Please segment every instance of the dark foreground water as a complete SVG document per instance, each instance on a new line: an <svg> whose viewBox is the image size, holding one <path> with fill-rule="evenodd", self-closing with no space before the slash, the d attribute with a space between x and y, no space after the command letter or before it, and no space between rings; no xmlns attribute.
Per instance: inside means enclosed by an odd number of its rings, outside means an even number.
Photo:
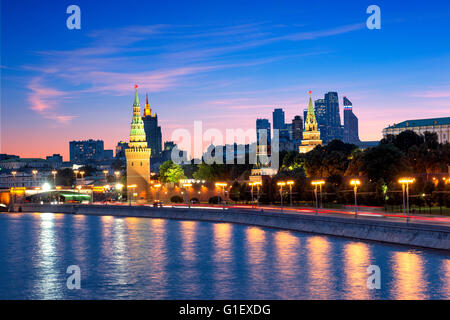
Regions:
<svg viewBox="0 0 450 320"><path fill-rule="evenodd" d="M47 213L37 214L0 214L0 299L256 299L450 299L450 252L429 251L398 246L349 240L338 238L224 223L213 223L137 218L116 218L109 216L79 216ZM365 269L372 264L381 266L381 290L368 290L366 283L368 276ZM78 265L81 270L81 290L69 290L66 285L68 265Z"/></svg>

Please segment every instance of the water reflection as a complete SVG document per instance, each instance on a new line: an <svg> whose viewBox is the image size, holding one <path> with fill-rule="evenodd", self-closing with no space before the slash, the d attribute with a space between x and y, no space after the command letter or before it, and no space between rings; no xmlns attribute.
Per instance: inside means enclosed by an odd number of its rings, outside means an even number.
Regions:
<svg viewBox="0 0 450 320"><path fill-rule="evenodd" d="M266 252L265 248L266 242L266 231L258 227L248 227L246 230L247 258L247 263L249 270L249 291L253 294L259 295L265 291L267 278L266 277L266 272L268 271L266 267Z"/></svg>
<svg viewBox="0 0 450 320"><path fill-rule="evenodd" d="M55 220L57 216L51 213L43 213L39 215L40 220L39 227L38 245L37 266L35 276L34 289L33 291L38 299L55 299L62 298L62 284L58 281L57 268L57 256L56 247L57 239L55 235Z"/></svg>
<svg viewBox="0 0 450 320"><path fill-rule="evenodd" d="M231 296L233 289L233 285L232 281L233 275L232 265L231 264L233 260L233 254L231 250L232 246L231 240L232 234L232 224L226 223L216 223L213 225L214 241L214 253L213 257L214 263L214 271L213 275L215 280L215 286L214 291L216 299L225 299Z"/></svg>
<svg viewBox="0 0 450 320"><path fill-rule="evenodd" d="M301 276L298 274L301 270L298 266L300 247L300 240L290 232L286 231L277 231L274 238L275 242L275 253L276 257L275 262L275 269L279 276L277 281L278 293L278 299L292 299L296 297L292 294L296 291L291 289L297 285L296 280Z"/></svg>
<svg viewBox="0 0 450 320"><path fill-rule="evenodd" d="M309 280L308 287L311 299L326 299L331 298L333 283L333 278L332 272L336 271L331 269L330 261L331 253L330 251L331 245L327 237L321 236L312 236L307 239L307 252L308 276Z"/></svg>
<svg viewBox="0 0 450 320"><path fill-rule="evenodd" d="M69 298L114 299L281 299L428 299L450 299L450 261L448 253L428 250L410 250L406 247L387 245L329 237L224 223L214 223L102 216L86 216L45 214L0 215L0 299L14 298L23 299ZM82 290L66 290L66 267L74 262L82 264ZM366 286L367 276L366 269L369 264L379 265L382 272L381 290L368 290Z"/></svg>
<svg viewBox="0 0 450 320"><path fill-rule="evenodd" d="M424 277L424 268L422 256L412 251L407 252L395 252L392 257L392 266L394 273L394 284L392 288L392 294L395 299L405 300L406 299L426 299L429 297L426 293L427 283Z"/></svg>
<svg viewBox="0 0 450 320"><path fill-rule="evenodd" d="M370 296L370 292L367 286L368 275L366 272L367 268L370 264L370 250L368 244L361 242L351 242L344 245L344 264L345 276L344 299L368 299Z"/></svg>

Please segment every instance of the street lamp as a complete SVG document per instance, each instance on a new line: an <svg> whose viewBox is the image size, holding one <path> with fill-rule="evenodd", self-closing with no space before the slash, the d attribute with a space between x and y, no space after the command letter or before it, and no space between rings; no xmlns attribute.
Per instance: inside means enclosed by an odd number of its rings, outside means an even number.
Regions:
<svg viewBox="0 0 450 320"><path fill-rule="evenodd" d="M32 170L33 177L34 183L35 186L36 184L36 176L38 172L38 170Z"/></svg>
<svg viewBox="0 0 450 320"><path fill-rule="evenodd" d="M103 170L103 173L105 177L105 183L107 183L107 174L110 172L107 170Z"/></svg>
<svg viewBox="0 0 450 320"><path fill-rule="evenodd" d="M17 186L16 185L16 177L17 171L12 171L11 173L13 176L13 187Z"/></svg>
<svg viewBox="0 0 450 320"><path fill-rule="evenodd" d="M137 185L135 184L131 185L128 185L127 188L129 200L129 206L131 206L132 198L133 193L134 195L134 191L137 187ZM131 193L131 197L130 194L130 189L134 189L133 190Z"/></svg>
<svg viewBox="0 0 450 320"><path fill-rule="evenodd" d="M83 185L84 183L84 177L85 171L80 171L81 178L82 180Z"/></svg>
<svg viewBox="0 0 450 320"><path fill-rule="evenodd" d="M157 188L157 199L159 202L160 198L159 200L160 193L160 189L162 185L161 184L157 184L153 186L156 188Z"/></svg>
<svg viewBox="0 0 450 320"><path fill-rule="evenodd" d="M185 183L181 185L187 190L188 196L188 205L189 209L191 207L190 198L190 187L192 187L192 183Z"/></svg>
<svg viewBox="0 0 450 320"><path fill-rule="evenodd" d="M293 206L292 199L292 187L294 183L295 182L291 180L286 182L290 189L290 204L291 208Z"/></svg>
<svg viewBox="0 0 450 320"><path fill-rule="evenodd" d="M54 169L51 173L53 174L54 184L55 188L56 186L56 177L57 171L55 170Z"/></svg>
<svg viewBox="0 0 450 320"><path fill-rule="evenodd" d="M326 183L325 182L324 180L315 180L310 183L315 187L314 191L316 204L316 215L318 215L318 207L319 209L318 201L317 188L319 185L321 197L322 200L322 185Z"/></svg>
<svg viewBox="0 0 450 320"><path fill-rule="evenodd" d="M120 176L120 171L115 171L114 174L116 178L116 182L117 182Z"/></svg>
<svg viewBox="0 0 450 320"><path fill-rule="evenodd" d="M281 207L281 211L283 211L283 186L287 185L286 184L285 182L278 182L277 185L280 186L280 191Z"/></svg>
<svg viewBox="0 0 450 320"><path fill-rule="evenodd" d="M350 186L351 184L354 188L354 192L355 208L355 218L357 218L357 189L358 187L361 183L359 179L352 179L350 182Z"/></svg>
<svg viewBox="0 0 450 320"><path fill-rule="evenodd" d="M402 184L403 203L403 212L405 209L405 184L406 186L406 210L407 222L409 222L409 185L410 183L414 183L415 179L413 178L401 178L400 180L399 178L399 183Z"/></svg>
<svg viewBox="0 0 450 320"><path fill-rule="evenodd" d="M223 205L223 209L225 209L225 188L227 185L227 183L222 183L216 182L218 183L215 183L216 188L222 188L223 200L222 198Z"/></svg>

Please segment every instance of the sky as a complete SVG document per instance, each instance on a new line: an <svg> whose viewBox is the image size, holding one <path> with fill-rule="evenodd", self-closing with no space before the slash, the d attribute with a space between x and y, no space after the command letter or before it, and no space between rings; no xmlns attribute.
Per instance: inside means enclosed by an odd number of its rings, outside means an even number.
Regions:
<svg viewBox="0 0 450 320"><path fill-rule="evenodd" d="M113 149L118 141L128 141L134 95L134 84L138 84L142 108L147 92L152 110L158 114L164 141L170 140L175 129L185 129L192 132L194 121L202 121L203 129L219 129L224 135L227 129L254 130L256 118L272 118L273 108L284 108L287 123L296 115L302 116L308 102L308 90L312 91L312 99L320 99L328 91L338 91L342 113L342 96L352 101L354 113L359 117L360 140L380 140L383 127L409 119L450 116L450 1L444 1L222 1L128 1L1 0L1 5L1 126L0 153L17 154L23 157L41 157L59 152L68 162L69 140L104 139L106 149ZM81 10L81 30L69 30L66 25L68 5L77 4ZM381 11L381 30L367 29L367 6L377 4Z"/></svg>

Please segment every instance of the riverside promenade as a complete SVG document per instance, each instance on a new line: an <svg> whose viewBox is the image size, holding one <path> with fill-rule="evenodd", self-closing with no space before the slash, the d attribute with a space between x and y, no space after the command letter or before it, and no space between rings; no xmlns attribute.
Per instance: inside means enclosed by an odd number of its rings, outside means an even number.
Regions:
<svg viewBox="0 0 450 320"><path fill-rule="evenodd" d="M311 212L290 211L286 209L282 212L275 210L266 210L259 208L232 207L228 208L199 206L189 208L185 206L167 206L160 208L156 208L149 206L109 205L61 204L57 205L49 204L17 204L13 206L15 212L45 212L90 215L103 215L121 217L133 217L221 222L234 223L304 232L366 240L444 250L450 250L450 225L445 223L439 224L426 221L412 221L407 223L405 219L381 219L375 216L367 216L363 215L356 218L352 215L342 215L321 212L317 215Z"/></svg>

